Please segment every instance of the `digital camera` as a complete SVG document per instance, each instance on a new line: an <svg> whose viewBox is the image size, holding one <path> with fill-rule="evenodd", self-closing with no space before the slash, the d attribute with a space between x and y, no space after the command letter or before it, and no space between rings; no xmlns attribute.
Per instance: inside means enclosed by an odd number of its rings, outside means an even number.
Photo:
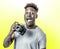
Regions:
<svg viewBox="0 0 60 49"><path fill-rule="evenodd" d="M26 29L24 25L18 24L16 26L16 30L19 34L24 35L24 34L26 31Z"/></svg>

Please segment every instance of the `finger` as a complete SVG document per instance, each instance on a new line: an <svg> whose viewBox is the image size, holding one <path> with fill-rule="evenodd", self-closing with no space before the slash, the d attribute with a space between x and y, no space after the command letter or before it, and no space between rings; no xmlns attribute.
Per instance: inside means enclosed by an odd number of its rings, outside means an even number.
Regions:
<svg viewBox="0 0 60 49"><path fill-rule="evenodd" d="M16 20L12 25L11 27L13 27L17 25L18 23Z"/></svg>
<svg viewBox="0 0 60 49"><path fill-rule="evenodd" d="M14 24L19 24L19 22L15 21Z"/></svg>
<svg viewBox="0 0 60 49"><path fill-rule="evenodd" d="M18 24L20 23L15 21L13 25L16 27L17 23Z"/></svg>

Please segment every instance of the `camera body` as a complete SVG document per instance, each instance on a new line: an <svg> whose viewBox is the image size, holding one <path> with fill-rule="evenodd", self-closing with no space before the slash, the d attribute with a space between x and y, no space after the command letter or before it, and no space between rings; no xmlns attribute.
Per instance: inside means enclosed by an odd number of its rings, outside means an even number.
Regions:
<svg viewBox="0 0 60 49"><path fill-rule="evenodd" d="M18 24L16 26L16 30L19 34L24 35L24 34L26 31L26 29L24 25Z"/></svg>

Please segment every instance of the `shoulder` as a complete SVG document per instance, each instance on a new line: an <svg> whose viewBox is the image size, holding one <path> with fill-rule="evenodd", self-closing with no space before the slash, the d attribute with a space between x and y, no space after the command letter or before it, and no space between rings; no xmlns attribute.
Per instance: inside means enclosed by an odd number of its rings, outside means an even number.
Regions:
<svg viewBox="0 0 60 49"><path fill-rule="evenodd" d="M37 31L39 40L43 39L41 38L46 38L46 34L44 32L41 28L38 27L36 28L38 32Z"/></svg>

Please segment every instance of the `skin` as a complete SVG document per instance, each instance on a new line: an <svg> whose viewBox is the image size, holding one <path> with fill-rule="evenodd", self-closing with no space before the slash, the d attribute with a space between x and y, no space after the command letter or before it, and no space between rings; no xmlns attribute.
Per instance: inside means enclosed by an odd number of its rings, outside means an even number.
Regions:
<svg viewBox="0 0 60 49"><path fill-rule="evenodd" d="M14 35L14 33L16 29L16 25L20 23L17 22L14 22L11 27L10 30L9 34L7 36L4 40L3 46L6 48L7 47L9 47L15 38Z"/></svg>
<svg viewBox="0 0 60 49"><path fill-rule="evenodd" d="M33 8L31 7L26 8L25 12L24 19L26 23L27 28L32 29L32 28L35 28L36 25L35 25L35 19L37 18L37 11ZM30 21L29 20L30 20ZM29 22L28 21L29 21Z"/></svg>
<svg viewBox="0 0 60 49"><path fill-rule="evenodd" d="M25 10L24 19L26 23L27 28L32 29L34 29L36 27L35 22L36 17L37 19L37 12L34 8L30 7L27 7ZM14 33L16 29L16 25L20 23L16 22L14 22L11 27L10 31L6 38L5 37L3 45L6 49L6 47L9 47L15 38L14 35ZM45 49L47 48L43 48L41 49Z"/></svg>

